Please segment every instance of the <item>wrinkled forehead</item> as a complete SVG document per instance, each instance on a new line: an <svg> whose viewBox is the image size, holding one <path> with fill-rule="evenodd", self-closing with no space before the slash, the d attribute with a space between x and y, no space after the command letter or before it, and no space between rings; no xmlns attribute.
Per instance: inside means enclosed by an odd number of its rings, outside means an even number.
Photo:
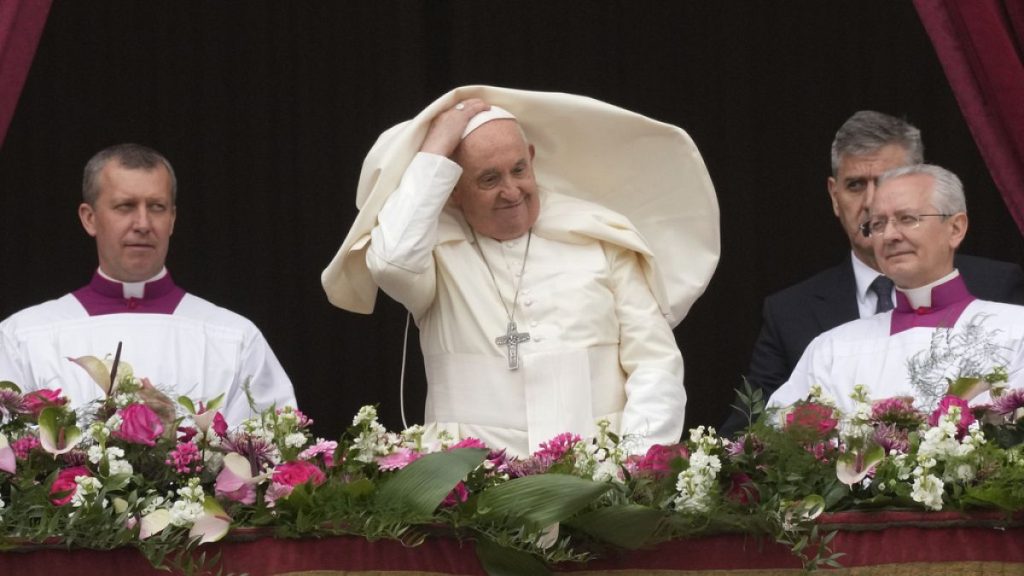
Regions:
<svg viewBox="0 0 1024 576"><path fill-rule="evenodd" d="M879 185L872 198L869 209L871 214L876 215L895 214L922 210L931 207L934 181L930 176L923 174L912 174L886 180Z"/></svg>

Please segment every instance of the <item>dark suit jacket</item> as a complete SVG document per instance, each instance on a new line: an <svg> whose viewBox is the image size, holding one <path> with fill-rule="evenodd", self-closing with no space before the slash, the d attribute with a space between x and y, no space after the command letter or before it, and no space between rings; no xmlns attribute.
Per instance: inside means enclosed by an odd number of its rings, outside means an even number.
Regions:
<svg viewBox="0 0 1024 576"><path fill-rule="evenodd" d="M806 347L819 334L859 317L856 295L856 283L851 262L848 257L844 262L797 284L767 297L764 302L762 328L754 347L747 379L752 386L764 390L764 400L787 380ZM969 291L978 299L1024 305L1024 273L1018 265L973 256L957 255L954 264L960 272ZM734 410L720 431L722 435L732 434L746 426L746 416Z"/></svg>

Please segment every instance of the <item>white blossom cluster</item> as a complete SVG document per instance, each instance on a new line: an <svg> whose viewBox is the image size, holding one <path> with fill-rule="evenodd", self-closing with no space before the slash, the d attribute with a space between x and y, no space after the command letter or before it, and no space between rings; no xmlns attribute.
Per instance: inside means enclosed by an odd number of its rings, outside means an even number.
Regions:
<svg viewBox="0 0 1024 576"><path fill-rule="evenodd" d="M917 451L917 466L913 471L914 480L911 495L912 499L933 510L941 510L943 503L942 498L946 482L967 482L974 479L978 467L971 457L978 447L986 442L979 424L975 422L970 425L962 440L957 439L957 425L960 420L961 408L952 405L946 414L941 417L936 425L926 430Z"/></svg>
<svg viewBox="0 0 1024 576"><path fill-rule="evenodd" d="M204 514L204 506L205 494L198 478L191 478L187 486L183 486L177 490L177 494L180 498L174 501L170 508L170 524L177 526L191 526Z"/></svg>
<svg viewBox="0 0 1024 576"><path fill-rule="evenodd" d="M74 477L77 486L70 502L73 507L81 507L89 503L98 494L102 487L101 481L95 477L82 475ZM106 501L101 505L106 506Z"/></svg>
<svg viewBox="0 0 1024 576"><path fill-rule="evenodd" d="M574 446L575 461L574 468L579 475L591 478L595 481L623 483L624 479L622 468L626 455L620 444L614 443L607 432L611 422L602 419L598 424L599 430L597 435L592 442L588 441L577 442Z"/></svg>
<svg viewBox="0 0 1024 576"><path fill-rule="evenodd" d="M721 469L721 462L718 456L712 453L719 443L713 429L706 429L703 425L690 430L690 440L696 447L690 456L688 468L679 474L676 486L678 494L674 501L676 509L685 512L703 512L707 511L716 487L718 474Z"/></svg>
<svg viewBox="0 0 1024 576"><path fill-rule="evenodd" d="M358 452L354 459L366 463L374 462L376 456L388 454L393 444L401 440L398 436L393 434L389 435L385 428L377 420L377 413L375 408L371 406L363 406L353 420L353 426L358 426L364 428L354 441L353 448Z"/></svg>

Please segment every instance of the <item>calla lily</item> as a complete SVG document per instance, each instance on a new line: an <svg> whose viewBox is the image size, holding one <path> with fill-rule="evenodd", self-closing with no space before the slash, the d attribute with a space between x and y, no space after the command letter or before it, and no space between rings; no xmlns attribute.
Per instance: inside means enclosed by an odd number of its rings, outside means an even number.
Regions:
<svg viewBox="0 0 1024 576"><path fill-rule="evenodd" d="M189 397L183 396L178 397L178 403L186 409L191 414L196 427L205 434L209 429L213 422L219 407L223 404L224 393L214 398L204 405L201 403L198 411Z"/></svg>
<svg viewBox="0 0 1024 576"><path fill-rule="evenodd" d="M69 452L84 438L80 429L75 424L74 413L55 407L48 407L41 412L38 419L39 429L39 439L41 447L47 452L55 456Z"/></svg>
<svg viewBox="0 0 1024 576"><path fill-rule="evenodd" d="M204 500L204 513L193 525L190 531L190 537L194 538L199 537L199 544L211 542L215 542L223 538L230 529L231 519L213 496L207 496Z"/></svg>
<svg viewBox="0 0 1024 576"><path fill-rule="evenodd" d="M76 358L67 358L72 362L77 364L82 367L95 383L103 390L105 395L109 395L112 384L110 374L110 366L102 360L94 356L84 356Z"/></svg>
<svg viewBox="0 0 1024 576"><path fill-rule="evenodd" d="M13 449L10 447L9 442L6 436L0 433L0 471L4 471L13 474L16 472L16 458Z"/></svg>
<svg viewBox="0 0 1024 576"><path fill-rule="evenodd" d="M852 486L860 482L866 477L873 467L884 459L885 451L880 445L871 443L868 447L849 451L840 455L837 461L837 478L847 485Z"/></svg>
<svg viewBox="0 0 1024 576"><path fill-rule="evenodd" d="M223 459L223 467L216 480L215 489L217 495L230 500L247 504L252 504L255 500L255 485L266 479L264 475L253 476L250 461L240 454L233 452L225 455Z"/></svg>
<svg viewBox="0 0 1024 576"><path fill-rule="evenodd" d="M129 504L125 499L118 497L112 498L112 505L114 510L119 514L124 513L128 508Z"/></svg>
<svg viewBox="0 0 1024 576"><path fill-rule="evenodd" d="M141 519L139 538L143 540L164 530L171 523L171 515L169 510L165 509L157 509Z"/></svg>
<svg viewBox="0 0 1024 576"><path fill-rule="evenodd" d="M950 383L947 394L969 401L992 388L992 384L984 378L978 377L961 377Z"/></svg>

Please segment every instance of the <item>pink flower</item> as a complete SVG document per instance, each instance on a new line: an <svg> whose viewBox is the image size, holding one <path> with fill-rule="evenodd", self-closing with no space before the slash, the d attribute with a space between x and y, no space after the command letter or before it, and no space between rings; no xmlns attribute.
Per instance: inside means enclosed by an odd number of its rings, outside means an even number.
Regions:
<svg viewBox="0 0 1024 576"><path fill-rule="evenodd" d="M884 423L876 425L874 433L874 440L884 449L886 454L894 450L901 453L906 453L909 448L909 431L894 424L887 424Z"/></svg>
<svg viewBox="0 0 1024 576"><path fill-rule="evenodd" d="M213 427L214 431L219 437L223 437L227 434L228 426L226 420L220 412L217 412L213 420Z"/></svg>
<svg viewBox="0 0 1024 576"><path fill-rule="evenodd" d="M463 503L468 500L469 492L464 483L465 482L460 481L441 503L441 506L448 507L453 506L459 503Z"/></svg>
<svg viewBox="0 0 1024 576"><path fill-rule="evenodd" d="M123 422L116 435L121 438L131 443L155 446L155 440L163 434L165 428L158 415L145 404L135 403L125 407L119 412Z"/></svg>
<svg viewBox="0 0 1024 576"><path fill-rule="evenodd" d="M1011 416L1015 414L1017 410L1024 408L1024 388L1016 388L1008 391L998 398L993 401L992 410L999 414Z"/></svg>
<svg viewBox="0 0 1024 576"><path fill-rule="evenodd" d="M322 439L318 439L317 443L302 451L297 457L302 460L313 460L317 455L322 455L324 465L328 468L334 467L334 454L338 445L336 441L327 441Z"/></svg>
<svg viewBox="0 0 1024 576"><path fill-rule="evenodd" d="M75 466L77 467L66 468L60 471L57 477L51 486L50 493L50 500L53 505L58 506L63 506L70 502L77 489L77 484L75 480L78 477L92 477L91 472L84 466Z"/></svg>
<svg viewBox="0 0 1024 576"><path fill-rule="evenodd" d="M178 444L175 448L168 453L168 457L165 462L180 474L191 474L201 472L203 468L202 457L197 446L195 444L186 441Z"/></svg>
<svg viewBox="0 0 1024 576"><path fill-rule="evenodd" d="M689 456L688 450L684 444L677 444L669 446L655 444L650 447L645 455L638 459L635 466L637 471L649 473L654 476L660 478L667 476L672 472L672 464L676 459L688 460Z"/></svg>
<svg viewBox="0 0 1024 576"><path fill-rule="evenodd" d="M292 461L282 463L276 466L273 473L273 483L291 486L296 486L310 482L315 486L322 484L326 479L324 473L315 465L305 461Z"/></svg>
<svg viewBox="0 0 1024 576"><path fill-rule="evenodd" d="M409 448L400 448L391 454L376 459L378 466L381 470L391 470L402 469L410 463L420 458L422 454Z"/></svg>
<svg viewBox="0 0 1024 576"><path fill-rule="evenodd" d="M239 502L243 504L250 505L255 502L256 491L255 484L258 480L251 477L245 477L236 473L226 464L218 475L215 485L215 495L230 501Z"/></svg>
<svg viewBox="0 0 1024 576"><path fill-rule="evenodd" d="M61 396L61 389L40 389L23 395L24 406L36 419L44 408L53 406L58 407L67 404L68 398Z"/></svg>
<svg viewBox="0 0 1024 576"><path fill-rule="evenodd" d="M970 410L969 403L965 400L956 396L948 395L943 397L938 407L929 417L928 422L930 426L936 426L941 418L945 416L949 411L951 407L960 407L960 419L957 425L958 437L964 435L971 424L975 422L975 418Z"/></svg>
<svg viewBox="0 0 1024 576"><path fill-rule="evenodd" d="M25 436L18 439L11 444L16 456L20 460L25 460L29 458L31 451L41 446L39 439L34 436Z"/></svg>
<svg viewBox="0 0 1024 576"><path fill-rule="evenodd" d="M469 437L460 441L449 448L449 450L460 448L471 448L490 449L485 443L478 439L473 437Z"/></svg>
<svg viewBox="0 0 1024 576"><path fill-rule="evenodd" d="M272 506L278 499L286 497L291 494L295 487L303 484L310 483L314 486L322 484L327 478L317 466L306 461L292 461L283 463L275 467L272 478L273 482L264 495L268 505Z"/></svg>
<svg viewBox="0 0 1024 576"><path fill-rule="evenodd" d="M830 407L815 403L797 404L790 413L786 415L786 430L807 431L819 435L825 435L835 429L839 422L834 416L834 410Z"/></svg>
<svg viewBox="0 0 1024 576"><path fill-rule="evenodd" d="M546 442L540 444L540 449L532 455L539 459L544 460L555 461L560 459L568 452L572 450L576 443L581 442L581 436L567 432L558 435Z"/></svg>
<svg viewBox="0 0 1024 576"><path fill-rule="evenodd" d="M892 397L876 401L872 405L872 414L871 419L876 422L892 424L908 428L915 427L924 420L923 415L913 407L913 397Z"/></svg>

